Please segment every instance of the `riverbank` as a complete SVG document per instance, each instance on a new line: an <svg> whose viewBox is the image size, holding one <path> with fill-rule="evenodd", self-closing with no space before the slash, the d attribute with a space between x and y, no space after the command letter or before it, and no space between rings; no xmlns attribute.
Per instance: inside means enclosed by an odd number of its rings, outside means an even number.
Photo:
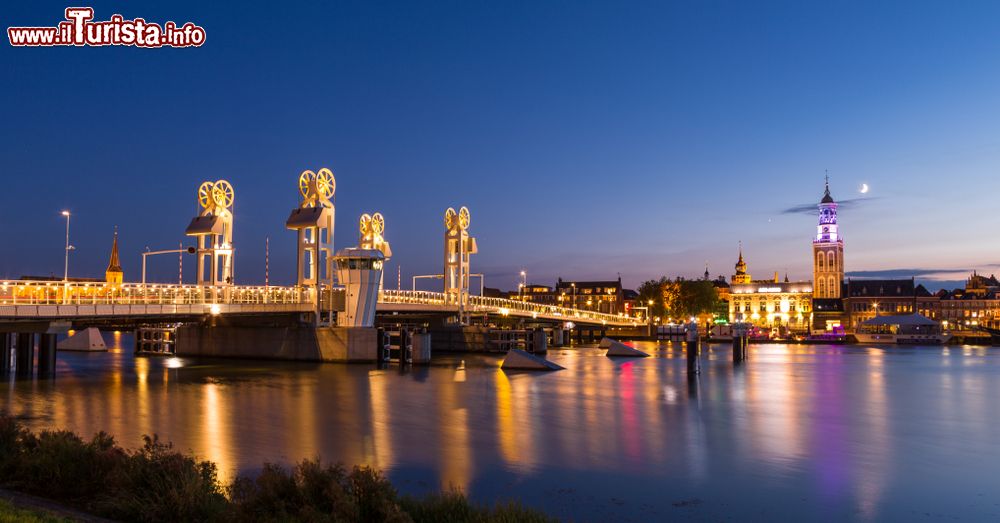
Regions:
<svg viewBox="0 0 1000 523"><path fill-rule="evenodd" d="M470 503L460 491L442 492L421 497L401 496L379 470L356 466L349 470L340 465L325 465L317 460L304 460L290 469L267 463L256 477L240 476L226 485L218 480L217 464L178 452L155 437L145 436L142 448L132 451L119 446L111 435L101 432L86 440L70 431L29 431L15 418L0 412L0 488L43 498L86 514L122 521L271 521L284 520L422 522L442 521L497 522L526 521L552 521L546 515L513 502L490 507ZM60 521L54 516L10 506L11 521Z"/></svg>

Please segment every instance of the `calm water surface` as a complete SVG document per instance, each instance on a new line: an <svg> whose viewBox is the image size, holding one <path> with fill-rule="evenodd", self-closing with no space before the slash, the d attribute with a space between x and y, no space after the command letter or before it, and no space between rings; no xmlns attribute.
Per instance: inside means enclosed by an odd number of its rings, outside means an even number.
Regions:
<svg viewBox="0 0 1000 523"><path fill-rule="evenodd" d="M218 464L223 477L256 472L264 461L290 463L308 457L381 467L403 491L417 493L454 485L481 501L514 497L562 518L584 521L689 519L702 520L1000 520L1000 349L952 347L753 346L749 363L734 369L727 346L710 346L699 380L688 381L683 352L678 348L639 342L655 356L639 360L611 360L596 348L553 350L548 356L568 369L552 373L508 373L498 370L499 359L469 355L436 357L432 368L375 370L371 365L305 364L132 357L130 336L107 337L114 350L103 354L59 353L57 377L52 381L0 382L0 407L25 417L32 428L65 428L88 434L105 429L126 446L139 447L141 435L153 433Z"/></svg>

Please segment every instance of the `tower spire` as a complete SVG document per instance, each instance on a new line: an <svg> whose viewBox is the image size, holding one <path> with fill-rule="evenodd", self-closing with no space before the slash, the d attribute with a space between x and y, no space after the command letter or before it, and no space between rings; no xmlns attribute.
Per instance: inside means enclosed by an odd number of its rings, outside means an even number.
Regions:
<svg viewBox="0 0 1000 523"><path fill-rule="evenodd" d="M115 227L113 243L108 266L106 270L106 282L113 284L121 284L123 277L123 272L120 264L118 244L118 234L117 225Z"/></svg>

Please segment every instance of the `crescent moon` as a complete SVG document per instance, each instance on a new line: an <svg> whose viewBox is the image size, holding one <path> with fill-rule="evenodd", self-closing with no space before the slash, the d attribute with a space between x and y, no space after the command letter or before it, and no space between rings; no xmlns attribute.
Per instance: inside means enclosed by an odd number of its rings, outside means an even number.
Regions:
<svg viewBox="0 0 1000 523"><path fill-rule="evenodd" d="M865 194L869 191L869 187L867 183L862 183L861 187L860 188L860 192L861 194Z"/></svg>

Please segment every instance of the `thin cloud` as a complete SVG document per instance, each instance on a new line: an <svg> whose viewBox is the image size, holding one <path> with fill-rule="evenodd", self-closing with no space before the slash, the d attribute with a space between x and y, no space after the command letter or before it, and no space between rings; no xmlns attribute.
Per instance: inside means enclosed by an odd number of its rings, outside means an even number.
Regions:
<svg viewBox="0 0 1000 523"><path fill-rule="evenodd" d="M862 270L845 272L845 276L860 279L886 279L915 278L936 281L955 281L956 276L961 276L963 281L975 270L985 268L998 268L1000 264L992 263L979 265L975 268L900 268L876 270Z"/></svg>
<svg viewBox="0 0 1000 523"><path fill-rule="evenodd" d="M816 203L808 203L787 208L781 211L781 214L797 214L818 215L818 208ZM837 201L839 209L851 209L856 208L860 205L880 199L877 197L868 197L864 198L857 198Z"/></svg>

